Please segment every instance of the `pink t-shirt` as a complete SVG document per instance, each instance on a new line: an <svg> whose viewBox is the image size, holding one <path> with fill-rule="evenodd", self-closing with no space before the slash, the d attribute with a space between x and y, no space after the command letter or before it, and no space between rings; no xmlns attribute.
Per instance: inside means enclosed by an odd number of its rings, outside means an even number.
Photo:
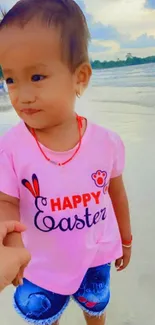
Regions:
<svg viewBox="0 0 155 325"><path fill-rule="evenodd" d="M34 139L22 121L1 138L0 143L0 191L9 195L20 199L20 209L21 221L27 226L27 230L23 235L24 244L31 253L32 259L25 272L25 277L30 281L46 289L62 294L72 294L78 289L88 268L108 263L113 261L122 255L122 248L120 235L115 215L108 192L108 187L110 179L121 175L124 168L124 146L119 136L104 128L88 122L87 129L83 137L81 149L71 162L61 167L49 163L41 153ZM62 153L56 153L42 146L47 156L56 161L62 162L71 156L75 149Z"/></svg>

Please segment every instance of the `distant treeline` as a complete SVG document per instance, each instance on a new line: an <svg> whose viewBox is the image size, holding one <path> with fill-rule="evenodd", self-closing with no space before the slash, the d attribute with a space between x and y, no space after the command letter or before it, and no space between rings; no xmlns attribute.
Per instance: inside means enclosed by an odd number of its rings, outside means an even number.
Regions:
<svg viewBox="0 0 155 325"><path fill-rule="evenodd" d="M103 62L99 60L92 61L91 59L91 65L93 69L103 69L114 68L128 66L139 65L151 63L155 63L155 56L150 56L145 58L135 57L130 53L128 53L126 57L126 60L123 60L117 59L117 61L103 61ZM1 65L0 67L0 78L3 78L3 74L2 72Z"/></svg>
<svg viewBox="0 0 155 325"><path fill-rule="evenodd" d="M95 69L103 69L114 68L128 66L138 65L151 63L155 63L155 56L151 56L144 58L137 57L133 57L133 56L128 54L126 60L122 60L118 59L117 61L104 61L102 62L98 60L92 61L91 62L92 68Z"/></svg>

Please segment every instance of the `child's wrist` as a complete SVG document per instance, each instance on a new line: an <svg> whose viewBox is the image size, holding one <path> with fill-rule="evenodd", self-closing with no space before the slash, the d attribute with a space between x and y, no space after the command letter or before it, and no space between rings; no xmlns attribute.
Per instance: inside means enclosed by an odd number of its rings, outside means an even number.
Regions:
<svg viewBox="0 0 155 325"><path fill-rule="evenodd" d="M132 247L133 237L132 235L131 235L129 240L122 239L122 246L125 248L131 248Z"/></svg>

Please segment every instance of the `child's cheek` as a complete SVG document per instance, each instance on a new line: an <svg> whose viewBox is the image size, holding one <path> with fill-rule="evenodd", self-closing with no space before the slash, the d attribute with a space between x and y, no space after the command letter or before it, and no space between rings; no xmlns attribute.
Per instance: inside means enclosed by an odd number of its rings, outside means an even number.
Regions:
<svg viewBox="0 0 155 325"><path fill-rule="evenodd" d="M10 87L8 90L9 92L10 101L11 101L13 107L16 108L16 106L18 102L18 97L17 90Z"/></svg>

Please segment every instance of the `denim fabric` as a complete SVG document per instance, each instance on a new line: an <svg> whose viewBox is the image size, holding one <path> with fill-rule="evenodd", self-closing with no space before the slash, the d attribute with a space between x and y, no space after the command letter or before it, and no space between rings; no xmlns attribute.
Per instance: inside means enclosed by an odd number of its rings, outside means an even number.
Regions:
<svg viewBox="0 0 155 325"><path fill-rule="evenodd" d="M82 309L91 315L98 315L98 316L103 313L109 302L110 298L110 272L111 266L109 264L102 266L97 266L99 267L89 269L79 289L73 296L74 300L80 305Z"/></svg>
<svg viewBox="0 0 155 325"><path fill-rule="evenodd" d="M43 325L50 325L57 321L61 316L63 312L67 306L70 300L70 296L67 296L53 293L33 284L26 279L24 279L24 284L18 287L15 293L14 298L14 304L15 308L20 315L27 321L34 324ZM104 312L109 302L110 296L110 264L100 266L93 268L89 269L84 278L78 291L73 295L73 299L79 304L82 309L90 315L99 316Z"/></svg>

